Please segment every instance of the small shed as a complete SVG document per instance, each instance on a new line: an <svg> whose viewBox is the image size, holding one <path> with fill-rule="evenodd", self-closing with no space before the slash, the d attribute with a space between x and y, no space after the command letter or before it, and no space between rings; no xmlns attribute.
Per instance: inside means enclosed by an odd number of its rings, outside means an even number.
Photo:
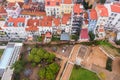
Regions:
<svg viewBox="0 0 120 80"><path fill-rule="evenodd" d="M62 33L60 37L60 40L65 41L69 41L70 39L70 35L67 33Z"/></svg>

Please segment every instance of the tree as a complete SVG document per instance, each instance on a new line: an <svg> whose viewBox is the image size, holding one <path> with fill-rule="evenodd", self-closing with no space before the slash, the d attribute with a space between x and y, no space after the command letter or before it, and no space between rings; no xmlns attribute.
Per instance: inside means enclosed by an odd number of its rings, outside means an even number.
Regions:
<svg viewBox="0 0 120 80"><path fill-rule="evenodd" d="M71 35L71 39L78 40L79 36L77 35Z"/></svg>
<svg viewBox="0 0 120 80"><path fill-rule="evenodd" d="M25 61L21 60L19 60L15 62L12 66L13 69L14 67L14 71L16 74L22 72L20 71L24 70L24 67L23 66L25 65Z"/></svg>
<svg viewBox="0 0 120 80"><path fill-rule="evenodd" d="M59 65L57 63L53 63L49 65L49 67L54 74L56 74L59 70Z"/></svg>
<svg viewBox="0 0 120 80"><path fill-rule="evenodd" d="M49 57L49 53L47 51L44 55L44 59L48 59Z"/></svg>
<svg viewBox="0 0 120 80"><path fill-rule="evenodd" d="M40 48L37 52L37 55L41 58L43 58L44 54L44 51L41 49Z"/></svg>
<svg viewBox="0 0 120 80"><path fill-rule="evenodd" d="M47 60L48 63L50 63L54 60L52 59L55 59L55 55L51 53L50 55L49 53L49 56Z"/></svg>
<svg viewBox="0 0 120 80"><path fill-rule="evenodd" d="M116 44L119 45L120 45L120 40L115 41Z"/></svg>
<svg viewBox="0 0 120 80"><path fill-rule="evenodd" d="M29 54L28 59L30 61L32 61L34 59L34 55L33 54Z"/></svg>
<svg viewBox="0 0 120 80"><path fill-rule="evenodd" d="M45 77L45 72L46 72L45 68L43 68L39 70L38 74L41 80L43 80Z"/></svg>
<svg viewBox="0 0 120 80"><path fill-rule="evenodd" d="M36 63L38 63L42 60L41 59L38 55L34 55L34 59L32 60Z"/></svg>
<svg viewBox="0 0 120 80"><path fill-rule="evenodd" d="M93 41L95 38L95 36L93 32L91 30L89 33L90 41Z"/></svg>
<svg viewBox="0 0 120 80"><path fill-rule="evenodd" d="M37 48L33 48L31 51L31 54L36 54L38 49Z"/></svg>
<svg viewBox="0 0 120 80"><path fill-rule="evenodd" d="M48 66L46 69L46 79L49 80L55 80L55 74L53 74L53 70L52 72Z"/></svg>
<svg viewBox="0 0 120 80"><path fill-rule="evenodd" d="M92 7L92 5L89 6L89 2L87 2L84 0L83 1L83 5L86 10L89 9L93 8Z"/></svg>
<svg viewBox="0 0 120 80"><path fill-rule="evenodd" d="M106 1L107 0L99 0L101 4L104 4Z"/></svg>

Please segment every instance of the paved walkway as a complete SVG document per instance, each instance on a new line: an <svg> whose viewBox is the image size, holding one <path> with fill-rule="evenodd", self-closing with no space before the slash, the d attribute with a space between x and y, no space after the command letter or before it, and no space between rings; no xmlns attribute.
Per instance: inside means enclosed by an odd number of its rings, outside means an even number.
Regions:
<svg viewBox="0 0 120 80"><path fill-rule="evenodd" d="M5 46L0 46L0 49L5 49L7 47Z"/></svg>
<svg viewBox="0 0 120 80"><path fill-rule="evenodd" d="M63 55L56 53L55 53L51 51L46 48L46 50L56 55L56 57L61 59L62 60L60 65L61 67L59 72L56 78L56 80L69 80L70 75L74 66L75 61L79 51L80 47L80 45L76 45L72 48L69 58L68 57L64 57Z"/></svg>
<svg viewBox="0 0 120 80"><path fill-rule="evenodd" d="M75 61L79 50L80 49L80 45L76 45L72 48L74 49L72 50L69 58L67 62L67 64L65 68L61 77L60 76L60 80L69 80L70 75L74 66ZM57 79L56 78L56 80L57 80Z"/></svg>

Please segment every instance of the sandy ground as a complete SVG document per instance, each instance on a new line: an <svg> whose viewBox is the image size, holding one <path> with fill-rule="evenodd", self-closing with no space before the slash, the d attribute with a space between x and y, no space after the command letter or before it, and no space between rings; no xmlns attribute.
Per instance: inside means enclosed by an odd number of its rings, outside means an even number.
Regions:
<svg viewBox="0 0 120 80"><path fill-rule="evenodd" d="M119 74L120 74L120 57L119 57L115 58L115 59L112 64L112 69L114 73Z"/></svg>
<svg viewBox="0 0 120 80"><path fill-rule="evenodd" d="M90 68L92 65L93 64L103 68L107 67L106 66L107 56L98 48L100 47L92 47L91 46L89 55L90 56L86 57L85 64L83 64Z"/></svg>

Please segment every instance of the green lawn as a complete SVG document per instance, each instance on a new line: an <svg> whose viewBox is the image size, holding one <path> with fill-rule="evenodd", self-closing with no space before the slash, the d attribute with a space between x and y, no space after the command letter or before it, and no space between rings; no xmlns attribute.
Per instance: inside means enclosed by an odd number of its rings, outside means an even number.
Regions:
<svg viewBox="0 0 120 80"><path fill-rule="evenodd" d="M2 49L0 49L0 58L2 55L4 50Z"/></svg>
<svg viewBox="0 0 120 80"><path fill-rule="evenodd" d="M72 73L70 77L70 80L100 80L96 74L92 72L82 68L78 68L74 67Z"/></svg>

